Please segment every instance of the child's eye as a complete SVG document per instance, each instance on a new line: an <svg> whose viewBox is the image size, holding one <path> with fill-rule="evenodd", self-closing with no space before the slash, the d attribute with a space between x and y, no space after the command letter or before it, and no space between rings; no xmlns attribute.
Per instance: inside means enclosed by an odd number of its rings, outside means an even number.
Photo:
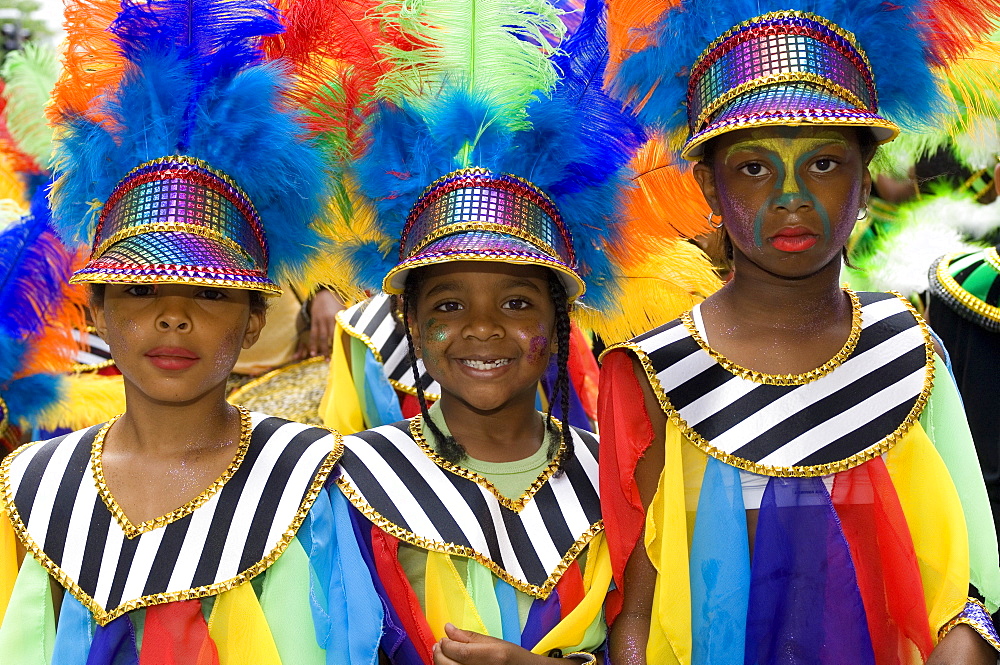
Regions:
<svg viewBox="0 0 1000 665"><path fill-rule="evenodd" d="M521 310L525 309L530 306L530 302L524 299L520 298L511 298L505 302L502 306L503 308L513 310Z"/></svg>
<svg viewBox="0 0 1000 665"><path fill-rule="evenodd" d="M155 295L155 287L151 285L137 284L125 289L125 293L138 297L142 297Z"/></svg>
<svg viewBox="0 0 1000 665"><path fill-rule="evenodd" d="M434 309L438 311L447 312L454 312L463 309L462 305L458 302L454 301L447 301L436 305Z"/></svg>
<svg viewBox="0 0 1000 665"><path fill-rule="evenodd" d="M201 298L214 301L225 299L226 297L225 293L220 289L214 289L210 288L200 291L198 294Z"/></svg>
<svg viewBox="0 0 1000 665"><path fill-rule="evenodd" d="M750 176L755 177L765 176L770 174L769 169L764 165L758 162L752 162L742 166L738 170L743 173Z"/></svg>
<svg viewBox="0 0 1000 665"><path fill-rule="evenodd" d="M837 162L829 158L823 158L814 162L810 167L810 171L821 173L826 173L833 170L838 166Z"/></svg>

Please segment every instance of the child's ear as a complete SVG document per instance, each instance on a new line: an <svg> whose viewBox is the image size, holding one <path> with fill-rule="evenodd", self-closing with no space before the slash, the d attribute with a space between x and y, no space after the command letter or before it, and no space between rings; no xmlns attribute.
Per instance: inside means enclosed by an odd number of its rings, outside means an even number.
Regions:
<svg viewBox="0 0 1000 665"><path fill-rule="evenodd" d="M419 326L411 325L414 321L410 320L403 323L409 327L414 350L416 357L422 359L422 338L420 332Z"/></svg>
<svg viewBox="0 0 1000 665"><path fill-rule="evenodd" d="M247 327L243 337L242 346L243 349L249 349L256 343L266 322L266 310L251 310Z"/></svg>
<svg viewBox="0 0 1000 665"><path fill-rule="evenodd" d="M93 298L89 304L90 312L94 328L97 335L107 343L107 326L103 301L99 302Z"/></svg>

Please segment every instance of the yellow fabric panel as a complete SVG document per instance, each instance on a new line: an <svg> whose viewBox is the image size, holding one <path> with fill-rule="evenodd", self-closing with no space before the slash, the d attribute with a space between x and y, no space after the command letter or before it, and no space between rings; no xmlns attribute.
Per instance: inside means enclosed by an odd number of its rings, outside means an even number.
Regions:
<svg viewBox="0 0 1000 665"><path fill-rule="evenodd" d="M536 644L532 651L537 654L545 654L555 648L566 650L566 645L579 645L587 642L587 634L602 611L605 598L612 579L612 571L610 557L604 533L600 532L589 544L589 551L583 578L585 595L579 604L560 622Z"/></svg>
<svg viewBox="0 0 1000 665"><path fill-rule="evenodd" d="M685 437L681 434L682 439L681 452L684 476L685 504L685 509L687 517L687 525L688 547L690 548L693 539L695 524L695 519L698 507L702 483L704 477L708 456L693 444L689 444Z"/></svg>
<svg viewBox="0 0 1000 665"><path fill-rule="evenodd" d="M321 401L319 411L324 425L346 435L356 433L366 429L360 402L354 386L350 365L345 350L346 334L338 319L334 333L330 369L326 390Z"/></svg>
<svg viewBox="0 0 1000 665"><path fill-rule="evenodd" d="M919 423L915 423L907 434L884 457L911 534L922 578L931 630L936 643L938 629L962 611L967 599L969 579L969 553L965 519L958 493L940 456Z"/></svg>
<svg viewBox="0 0 1000 665"><path fill-rule="evenodd" d="M281 665L281 661L264 614L251 583L248 582L217 596L208 624L209 634L217 646L220 665ZM303 627L305 631L312 627Z"/></svg>
<svg viewBox="0 0 1000 665"><path fill-rule="evenodd" d="M427 551L425 585L425 614L433 634L439 640L445 637L444 626L449 622L459 628L483 634L489 633L449 555L433 551Z"/></svg>
<svg viewBox="0 0 1000 665"><path fill-rule="evenodd" d="M692 447L675 425L668 422L665 434L665 462L656 493L647 512L645 535L645 545L649 558L658 572L654 593L653 615L646 652L647 663L689 665L692 655L691 595L689 573L688 521L686 517L686 501L684 460L688 457L683 448Z"/></svg>
<svg viewBox="0 0 1000 665"><path fill-rule="evenodd" d="M16 536L6 512L0 507L0 624L11 596L18 571L17 561Z"/></svg>

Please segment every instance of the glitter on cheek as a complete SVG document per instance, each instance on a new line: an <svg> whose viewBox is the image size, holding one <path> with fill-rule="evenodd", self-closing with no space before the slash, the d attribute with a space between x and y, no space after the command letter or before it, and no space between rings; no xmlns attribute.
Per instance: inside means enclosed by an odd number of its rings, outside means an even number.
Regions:
<svg viewBox="0 0 1000 665"><path fill-rule="evenodd" d="M529 363L533 363L538 362L549 345L549 338L541 335L536 335L530 339L527 359Z"/></svg>

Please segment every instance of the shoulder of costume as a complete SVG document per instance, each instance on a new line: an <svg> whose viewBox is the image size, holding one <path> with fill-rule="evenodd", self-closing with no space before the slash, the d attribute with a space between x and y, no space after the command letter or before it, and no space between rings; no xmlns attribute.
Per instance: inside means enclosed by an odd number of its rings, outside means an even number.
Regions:
<svg viewBox="0 0 1000 665"><path fill-rule="evenodd" d="M325 484L343 449L339 433L258 413L250 413L251 429L224 475L194 499L168 514L141 524L132 524L113 498L92 453L107 431L107 424L90 427L55 438L24 445L0 463L0 493L17 536L29 552L88 609L101 626L132 609L214 595L233 588L264 572L285 551Z"/></svg>
<svg viewBox="0 0 1000 665"><path fill-rule="evenodd" d="M977 251L954 253L939 258L931 267L929 273L930 291L960 316L992 332L1000 332L1000 258L995 247Z"/></svg>
<svg viewBox="0 0 1000 665"><path fill-rule="evenodd" d="M412 431L421 422L417 419L374 428L345 437L337 482L346 497L370 521L385 532L422 549L471 558L526 594L546 599L568 567L595 535L603 531L598 484L598 437L584 430L572 428L576 453L560 473L554 460L520 499L513 500L503 496L486 479L458 465L443 460Z"/></svg>
<svg viewBox="0 0 1000 665"><path fill-rule="evenodd" d="M396 316L392 304L392 295L380 292L338 313L337 318L346 333L358 339L370 349L376 361L380 363L383 375L395 389L413 395L418 394L410 362L406 337L401 323ZM417 358L417 367L419 374L419 384L428 400L436 400L440 398L441 387L427 372L422 360Z"/></svg>
<svg viewBox="0 0 1000 665"><path fill-rule="evenodd" d="M861 292L851 295L856 304L852 332L841 351L821 367L803 374L771 375L738 366L706 344L694 326L689 314L613 348L627 348L637 356L666 416L700 449L728 464L757 474L787 476L818 476L848 469L886 452L902 438L919 417L931 392L934 375L933 346L927 325L906 299L896 293Z"/></svg>

